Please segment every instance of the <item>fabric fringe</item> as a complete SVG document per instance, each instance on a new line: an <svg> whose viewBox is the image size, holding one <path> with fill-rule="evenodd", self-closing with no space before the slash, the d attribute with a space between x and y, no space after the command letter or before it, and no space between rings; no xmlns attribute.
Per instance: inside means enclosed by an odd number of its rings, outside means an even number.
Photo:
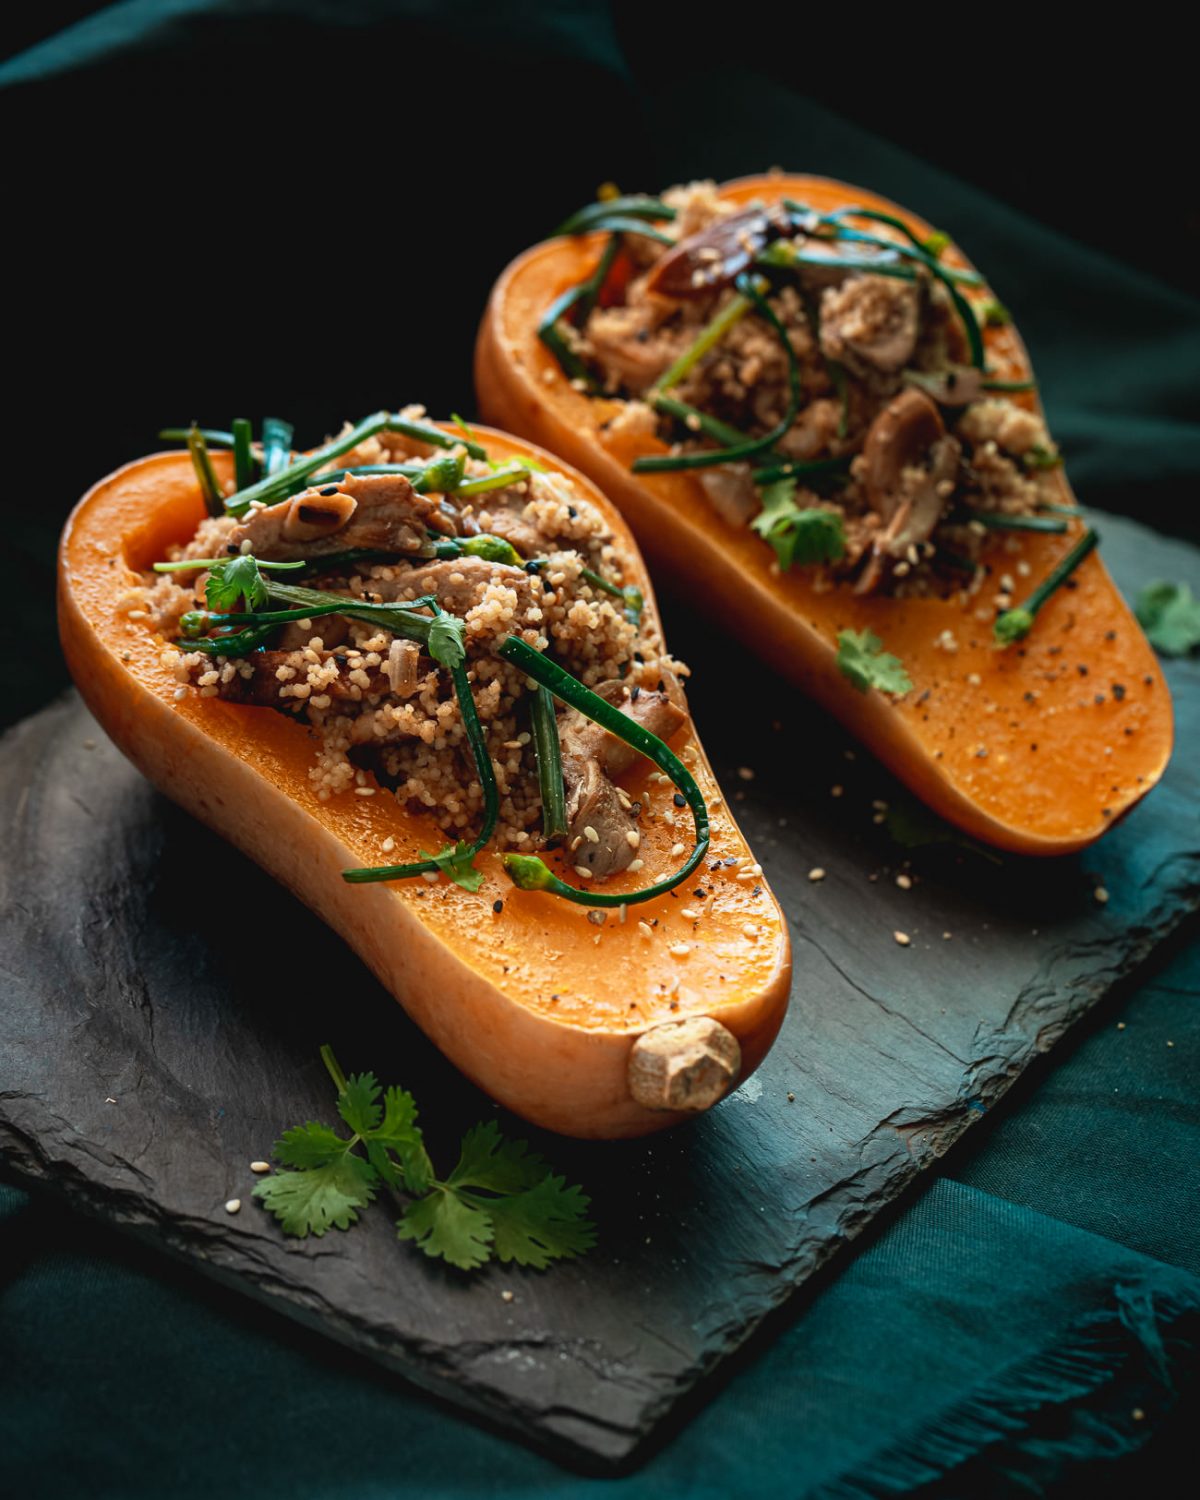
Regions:
<svg viewBox="0 0 1200 1500"><path fill-rule="evenodd" d="M1200 1286L1167 1289L1116 1284L1111 1305L1078 1318L1057 1332L1054 1345L1012 1366L905 1439L889 1446L852 1471L812 1493L810 1500L875 1500L881 1496L908 1494L926 1485L959 1497L995 1492L996 1481L1006 1480L1012 1493L1039 1494L1071 1464L1122 1457L1143 1446L1175 1402L1177 1376L1195 1372L1200 1360Z"/></svg>

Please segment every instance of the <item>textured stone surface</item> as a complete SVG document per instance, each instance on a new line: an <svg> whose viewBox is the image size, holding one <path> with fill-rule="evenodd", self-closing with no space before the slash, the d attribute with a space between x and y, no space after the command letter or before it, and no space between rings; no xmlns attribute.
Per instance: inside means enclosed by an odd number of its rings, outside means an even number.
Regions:
<svg viewBox="0 0 1200 1500"><path fill-rule="evenodd" d="M388 1212L377 1206L351 1235L288 1241L250 1199L250 1167L285 1125L332 1111L317 1045L330 1040L347 1068L373 1068L417 1093L435 1156L444 1159L464 1125L499 1113L440 1058L333 934L252 866L157 796L111 747L72 696L19 727L0 745L0 956L6 996L0 1014L0 1145L8 1166L452 1399L561 1453L605 1461L625 1459L751 1331L1001 1096L1017 1075L1151 952L1198 904L1200 665L1172 663L1180 745L1166 782L1094 851L1054 864L995 859L956 845L902 849L874 819L873 799L898 800L893 783L808 705L750 663L735 667L754 707L731 724L720 699L729 668L711 624L675 620L675 638L701 670L692 703L728 789L745 788L737 811L793 924L797 982L781 1040L756 1077L698 1122L647 1142L600 1145L528 1137L592 1193L602 1244L589 1257L539 1276L494 1267L471 1279L439 1268L395 1241ZM1200 579L1196 553L1113 520L1103 526L1109 563L1130 587L1156 575ZM234 1218L222 1206L235 1195L245 1204ZM911 890L894 880L911 860Z"/></svg>

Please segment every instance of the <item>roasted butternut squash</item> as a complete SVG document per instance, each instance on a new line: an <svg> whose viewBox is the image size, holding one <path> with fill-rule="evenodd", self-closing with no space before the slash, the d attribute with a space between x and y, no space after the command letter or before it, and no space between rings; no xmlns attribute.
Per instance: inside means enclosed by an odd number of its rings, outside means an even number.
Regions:
<svg viewBox="0 0 1200 1500"><path fill-rule="evenodd" d="M593 273L608 236L595 232L540 243L512 263L497 281L479 333L475 366L479 407L486 419L540 443L588 474L625 514L654 566L727 619L747 645L838 717L932 808L967 833L1004 849L1039 856L1079 850L1097 838L1158 782L1171 752L1173 724L1169 693L1153 653L1098 557L1092 554L1042 608L1026 640L998 650L986 597L888 598L840 586L819 589L800 566L781 573L768 547L745 525L721 518L693 472L630 472L634 460L668 452L665 443L614 420L624 405L573 385L536 333L547 307ZM771 207L790 198L825 214L855 204L904 218L921 237L932 233L918 218L870 192L821 177L772 175L736 180L718 190L725 200ZM1016 573L1016 604L1084 535L1083 521L1072 515L1063 534L993 532L980 560L994 578ZM906 667L913 689L898 699L859 689L837 665L837 635L846 630L871 630ZM1013 326L982 328L989 375L1011 383L1030 379L1029 358ZM937 412L916 391L897 419L927 425ZM951 244L942 252L943 265L970 270L963 254ZM1063 505L1075 504L1061 467L1054 476ZM762 227L739 215L737 245ZM715 242L703 252L714 261L729 253ZM1033 391L1012 398L1039 411Z"/></svg>
<svg viewBox="0 0 1200 1500"><path fill-rule="evenodd" d="M712 820L711 857L683 891L589 921L584 907L512 885L492 847L477 859L485 880L477 892L421 879L385 884L348 884L341 876L347 867L379 865L387 839L404 859L437 838L437 829L390 797L337 796L321 802L308 775L314 745L305 727L272 710L180 693L153 629L120 608L121 597L169 547L189 540L206 512L186 453L160 453L129 464L98 483L77 505L62 535L59 578L59 627L69 667L90 709L121 749L162 791L252 857L339 932L431 1038L480 1088L531 1122L572 1136L617 1138L654 1131L714 1102L758 1065L780 1027L789 991L790 957L786 923L762 878L744 879L753 858L719 791L689 720L674 742L706 796ZM625 872L604 883L607 894L646 886L678 865L673 820L644 824L641 874ZM593 485L548 454L497 432L481 431L490 453L500 459L532 458L571 477L637 556L624 524ZM671 801L640 761L621 779L631 796ZM656 619L650 578L640 576L646 611ZM222 482L233 473L228 453L212 458Z"/></svg>

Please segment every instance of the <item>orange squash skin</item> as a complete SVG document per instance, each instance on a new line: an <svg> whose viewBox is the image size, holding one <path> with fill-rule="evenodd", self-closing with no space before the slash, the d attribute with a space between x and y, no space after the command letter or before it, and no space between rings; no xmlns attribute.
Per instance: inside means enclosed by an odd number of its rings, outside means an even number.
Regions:
<svg viewBox="0 0 1200 1500"><path fill-rule="evenodd" d="M600 929L586 921L586 908L511 886L493 848L476 861L486 877L479 893L422 880L355 886L341 880L343 868L413 859L439 832L388 796L318 798L308 775L316 744L307 728L273 711L187 695L177 701L161 638L121 608L121 598L169 545L189 538L204 512L187 456L170 452L135 461L102 480L79 502L62 533L58 593L60 633L69 668L89 708L119 747L157 787L264 867L344 938L445 1054L490 1096L533 1123L571 1136L607 1138L638 1136L677 1122L685 1116L645 1109L629 1096L626 1075L632 1042L651 1025L689 1015L710 1015L739 1038L745 1078L759 1064L780 1029L790 988L790 948L785 920L764 881L735 879L754 859L726 808L690 722L671 744L687 756L713 813L712 856L741 861L717 874L704 867L678 894L628 908L625 924L612 911ZM574 480L636 556L626 525L588 481L530 445L481 428L489 452L500 459L531 454ZM605 882L605 890L636 889L678 864L669 854L678 833L659 816L643 828L644 871ZM671 805L670 791L648 781L649 766L621 779L633 794L661 812ZM640 575L648 621L658 619L649 579ZM222 480L231 474L229 455L213 455ZM699 922L683 919L681 909L703 909ZM711 893L704 903L690 896L697 884ZM686 942L686 957L669 951Z"/></svg>
<svg viewBox="0 0 1200 1500"><path fill-rule="evenodd" d="M992 577L972 600L858 598L845 586L819 594L801 568L779 575L768 547L747 528L734 527L715 514L696 478L684 472L634 476L629 467L638 454L666 451L660 441L610 434L603 425L620 406L574 391L536 335L536 324L553 298L591 271L606 235L543 242L512 262L495 285L478 337L475 363L478 406L486 419L540 443L587 473L623 511L653 565L719 613L750 648L835 715L932 808L971 836L1020 854L1055 855L1078 851L1098 838L1160 779L1172 751L1173 719L1170 696L1154 653L1095 553L1043 608L1027 641L1002 653L992 643L994 580L1011 572L1018 604L1081 534L1084 524L1072 517L1068 534L996 533L984 557ZM922 234L930 231L916 216L869 191L824 178L771 174L725 184L720 195L736 202L794 197L824 211L856 203L901 215ZM856 691L835 666L839 630L871 628L905 664L915 689L899 701ZM990 369L1005 380L1029 377L1029 357L1010 326L984 329ZM966 268L967 259L952 245L943 259ZM1062 503L1075 503L1059 469ZM1033 394L1016 398L1036 407Z"/></svg>

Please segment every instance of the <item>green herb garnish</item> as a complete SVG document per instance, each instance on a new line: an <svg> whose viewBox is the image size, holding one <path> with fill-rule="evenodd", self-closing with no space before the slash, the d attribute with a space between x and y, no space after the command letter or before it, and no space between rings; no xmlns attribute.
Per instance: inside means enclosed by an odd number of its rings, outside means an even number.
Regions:
<svg viewBox="0 0 1200 1500"><path fill-rule="evenodd" d="M767 541L776 553L781 568L786 571L795 564L809 565L836 561L845 555L844 521L841 513L817 507L799 507L795 504L796 478L784 478L769 484L762 491L762 511L750 521L751 528Z"/></svg>
<svg viewBox="0 0 1200 1500"><path fill-rule="evenodd" d="M1187 584L1158 581L1141 590L1135 606L1135 614L1152 645L1161 653L1168 656L1185 656L1200 646L1200 600L1194 599L1191 588Z"/></svg>
<svg viewBox="0 0 1200 1500"><path fill-rule="evenodd" d="M883 693L898 696L911 691L912 683L900 659L883 651L881 640L870 630L861 631L843 630L837 634L838 651L836 660L839 670L862 693L874 688Z"/></svg>
<svg viewBox="0 0 1200 1500"><path fill-rule="evenodd" d="M1027 637L1033 626L1037 613L1051 596L1070 576L1084 559L1098 545L1099 537L1094 530L1089 529L1062 559L1022 605L1005 611L997 617L993 629L995 641L1001 647L1006 647Z"/></svg>
<svg viewBox="0 0 1200 1500"><path fill-rule="evenodd" d="M553 1260L576 1257L595 1245L595 1228L585 1214L590 1200L579 1187L568 1187L525 1142L505 1139L494 1120L474 1127L463 1136L458 1163L445 1179L438 1179L425 1145L413 1095L395 1086L383 1091L373 1073L345 1076L328 1045L320 1053L337 1089L337 1112L352 1134L344 1136L328 1125L313 1121L285 1132L272 1151L286 1169L259 1182L253 1193L279 1221L285 1233L298 1237L321 1236L331 1227L348 1230L383 1188L408 1199L397 1225L397 1237L463 1270L475 1270L491 1259L544 1270Z"/></svg>
<svg viewBox="0 0 1200 1500"><path fill-rule="evenodd" d="M473 865L474 849L463 840L458 841L444 848L436 854L430 855L423 850L419 851L422 858L428 860L443 874L456 885L472 893L478 892L484 882L484 874Z"/></svg>

